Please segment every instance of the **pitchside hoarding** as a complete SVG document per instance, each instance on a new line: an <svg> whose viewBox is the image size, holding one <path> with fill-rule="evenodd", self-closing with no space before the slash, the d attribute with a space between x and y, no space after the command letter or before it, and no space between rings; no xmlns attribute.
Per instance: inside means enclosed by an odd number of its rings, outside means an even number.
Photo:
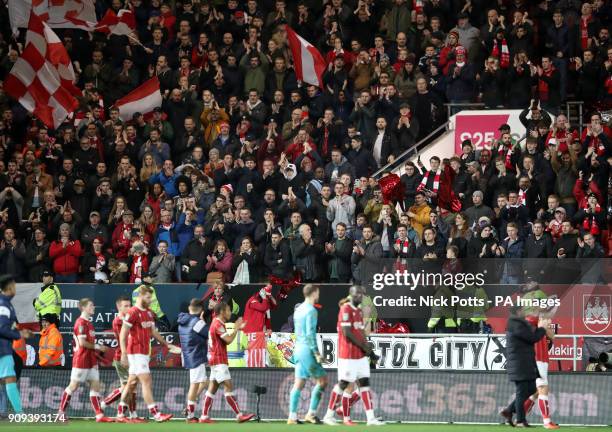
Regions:
<svg viewBox="0 0 612 432"><path fill-rule="evenodd" d="M414 371L374 371L371 378L374 405L376 413L391 422L405 421L424 422L471 422L498 423L502 420L497 413L513 399L514 386L508 382L506 374L501 372L470 372ZM612 399L612 375L601 373L553 374L549 378L551 387L550 402L552 418L560 424L612 425L612 411L609 406ZM255 369L231 371L235 388L234 393L244 411L255 411L256 396L251 392L253 385L267 386L267 393L261 397L261 414L264 419L286 419L290 392L294 378L293 370ZM20 386L25 413L57 413L62 392L69 381L70 370L45 371L28 369L23 371ZM153 370L154 394L161 410L182 418L189 381L189 372L180 370ZM92 416L87 389L82 387L72 396L68 416ZM214 418L234 419L234 415L218 392L211 412ZM108 392L118 384L115 370L101 370L102 394ZM310 383L303 392L299 411L302 416L308 410ZM364 420L362 404L357 402L352 412L354 418ZM536 408L527 418L533 424L541 423L541 418ZM138 414L145 415L147 411L139 394ZM336 382L335 372L329 372L329 382ZM319 416L324 414L326 397L319 410ZM106 409L111 416L116 407L112 406Z"/></svg>

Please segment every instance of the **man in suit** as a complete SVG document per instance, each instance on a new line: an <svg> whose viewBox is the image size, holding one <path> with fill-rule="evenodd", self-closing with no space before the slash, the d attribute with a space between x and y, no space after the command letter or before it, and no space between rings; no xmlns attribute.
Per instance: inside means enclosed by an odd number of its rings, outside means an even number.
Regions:
<svg viewBox="0 0 612 432"><path fill-rule="evenodd" d="M511 426L530 427L526 422L524 404L530 395L536 393L536 379L539 375L536 363L534 345L545 336L550 323L549 319L539 318L537 329L525 319L526 309L515 305L512 310L512 315L508 321L506 335L506 353L507 363L506 367L510 381L514 382L516 389L516 393L514 401L500 413ZM516 412L516 423L511 419Z"/></svg>

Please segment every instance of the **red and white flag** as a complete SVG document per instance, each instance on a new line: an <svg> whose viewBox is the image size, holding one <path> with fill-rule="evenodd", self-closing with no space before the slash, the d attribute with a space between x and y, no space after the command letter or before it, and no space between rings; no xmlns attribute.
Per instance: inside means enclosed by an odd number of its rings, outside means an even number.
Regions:
<svg viewBox="0 0 612 432"><path fill-rule="evenodd" d="M150 113L157 107L161 107L162 103L162 98L160 90L160 84L156 75L122 98L116 101L114 106L118 108L120 113L120 118L125 121L131 120L134 114L138 112L144 115Z"/></svg>
<svg viewBox="0 0 612 432"><path fill-rule="evenodd" d="M18 101L30 112L40 119L48 128L57 128L78 105L78 101L73 96L81 96L81 91L74 85L75 75L69 56L62 42L49 26L45 23L33 12L30 17L24 50L5 79L4 88L7 93Z"/></svg>
<svg viewBox="0 0 612 432"><path fill-rule="evenodd" d="M319 51L311 44L300 36L290 27L286 26L287 37L293 58L295 72L298 80L322 88L323 84L322 76L325 70L326 66L325 60Z"/></svg>
<svg viewBox="0 0 612 432"><path fill-rule="evenodd" d="M52 28L70 28L87 30L88 31L93 30L97 22L94 0L8 0L8 4L10 23L14 33L17 28L28 27L30 12L31 10Z"/></svg>
<svg viewBox="0 0 612 432"><path fill-rule="evenodd" d="M98 23L95 29L96 31L118 35L129 35L136 29L136 23L134 15L131 10L124 9L120 10L116 14L112 9L108 9L104 17Z"/></svg>

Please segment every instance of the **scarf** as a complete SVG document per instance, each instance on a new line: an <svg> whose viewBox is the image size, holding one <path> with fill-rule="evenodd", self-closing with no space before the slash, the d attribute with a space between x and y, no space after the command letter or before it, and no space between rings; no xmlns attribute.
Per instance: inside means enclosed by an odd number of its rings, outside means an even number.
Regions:
<svg viewBox="0 0 612 432"><path fill-rule="evenodd" d="M501 41L501 51L500 48L500 42L496 40L495 41L492 49L491 56L500 59L500 66L503 70L510 66L510 57L509 50L506 39L504 37Z"/></svg>
<svg viewBox="0 0 612 432"><path fill-rule="evenodd" d="M100 253L95 253L96 259L96 268L97 270L102 269L106 262L103 252L98 252Z"/></svg>
<svg viewBox="0 0 612 432"><path fill-rule="evenodd" d="M248 99L246 103L246 104L249 111L253 110L254 109L261 103L261 100L258 100L255 104L251 104L251 103Z"/></svg>
<svg viewBox="0 0 612 432"><path fill-rule="evenodd" d="M513 170L514 168L512 165L511 156L512 158L512 145L506 147L502 144L498 149L498 156L504 158L505 164L506 169ZM504 153L505 151L505 155L504 157Z"/></svg>
<svg viewBox="0 0 612 432"><path fill-rule="evenodd" d="M526 191L522 189L519 189L518 194L518 198L517 203L520 205L525 205L526 195Z"/></svg>
<svg viewBox="0 0 612 432"><path fill-rule="evenodd" d="M417 11L415 12L418 13L422 13L424 8L424 4L423 0L413 0L413 10Z"/></svg>
<svg viewBox="0 0 612 432"><path fill-rule="evenodd" d="M439 169L435 172L435 176L433 181L433 185L432 192L437 193L439 189L440 183L441 169ZM432 171L427 171L424 176L421 182L417 188L417 191L421 191L426 188L427 182L428 184L429 177Z"/></svg>
<svg viewBox="0 0 612 432"><path fill-rule="evenodd" d="M407 237L404 241L399 238L398 237L395 241L395 245L399 246L400 250L399 251L400 254L405 255L408 253L410 246L410 241Z"/></svg>
<svg viewBox="0 0 612 432"><path fill-rule="evenodd" d="M586 19L581 17L580 22L580 31L581 47L583 51L587 49L588 47L588 40L589 36L588 33L588 26L592 21L592 16L587 17Z"/></svg>
<svg viewBox="0 0 612 432"><path fill-rule="evenodd" d="M542 79L540 78L538 81L538 92L541 101L548 101L549 99L549 87L547 83ZM543 76L550 77L551 77L555 69L552 65L551 68L547 71L543 71Z"/></svg>
<svg viewBox="0 0 612 432"><path fill-rule="evenodd" d="M595 215L601 212L601 207L598 203L595 208L595 212L588 215L585 218L582 226L585 232L592 234L594 236L598 236L600 233L600 228L596 220ZM588 203L584 210L588 210Z"/></svg>

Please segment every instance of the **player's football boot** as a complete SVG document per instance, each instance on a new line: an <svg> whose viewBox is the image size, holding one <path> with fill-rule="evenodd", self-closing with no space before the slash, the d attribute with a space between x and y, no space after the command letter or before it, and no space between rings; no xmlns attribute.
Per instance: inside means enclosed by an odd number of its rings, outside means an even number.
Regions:
<svg viewBox="0 0 612 432"><path fill-rule="evenodd" d="M248 421L252 419L256 415L253 413L248 413L246 414L239 414L241 415L237 416L237 420L239 423L243 423Z"/></svg>
<svg viewBox="0 0 612 432"><path fill-rule="evenodd" d="M200 417L198 421L198 423L214 424L216 422L207 416L206 418Z"/></svg>
<svg viewBox="0 0 612 432"><path fill-rule="evenodd" d="M374 418L372 419L367 421L367 426L382 426L386 424L385 422L378 419L378 418Z"/></svg>
<svg viewBox="0 0 612 432"><path fill-rule="evenodd" d="M186 423L197 423L199 422L198 418L194 417L190 417L192 418L187 418L185 419Z"/></svg>
<svg viewBox="0 0 612 432"><path fill-rule="evenodd" d="M145 423L149 422L144 418L138 417L130 417L130 423L140 424L141 423Z"/></svg>
<svg viewBox="0 0 612 432"><path fill-rule="evenodd" d="M302 423L299 420L295 419L288 419L286 424L289 425L297 425Z"/></svg>
<svg viewBox="0 0 612 432"><path fill-rule="evenodd" d="M347 420L343 420L343 425L346 426L357 426L357 423L353 422L353 421L349 419Z"/></svg>
<svg viewBox="0 0 612 432"><path fill-rule="evenodd" d="M323 423L327 425L334 426L338 424L336 420L333 415L328 416L327 414L326 414L323 419Z"/></svg>
<svg viewBox="0 0 612 432"><path fill-rule="evenodd" d="M115 418L115 422L120 423L131 423L134 421L128 417L124 416L118 417L120 416L116 417Z"/></svg>
<svg viewBox="0 0 612 432"><path fill-rule="evenodd" d="M307 414L304 418L304 422L314 424L322 424L322 421L315 415Z"/></svg>
<svg viewBox="0 0 612 432"><path fill-rule="evenodd" d="M560 427L559 425L554 423L555 422L549 422L548 424L544 424L543 428L553 430L555 429L559 429Z"/></svg>
<svg viewBox="0 0 612 432"><path fill-rule="evenodd" d="M504 409L500 412L500 416L501 416L505 419L505 423L506 423L511 426L515 426L515 425L512 419L512 413Z"/></svg>
<svg viewBox="0 0 612 432"><path fill-rule="evenodd" d="M103 416L96 417L96 422L101 423L110 423L115 422L115 419L101 415Z"/></svg>
<svg viewBox="0 0 612 432"><path fill-rule="evenodd" d="M165 422L169 421L173 416L173 414L169 414L159 413L159 415L153 419L158 423Z"/></svg>

